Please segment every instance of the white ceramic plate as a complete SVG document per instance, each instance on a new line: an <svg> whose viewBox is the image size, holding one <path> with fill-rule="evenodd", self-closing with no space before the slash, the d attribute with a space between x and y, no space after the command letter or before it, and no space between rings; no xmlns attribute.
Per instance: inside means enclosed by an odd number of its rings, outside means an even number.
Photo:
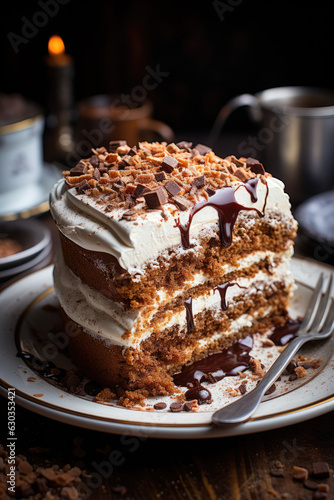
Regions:
<svg viewBox="0 0 334 500"><path fill-rule="evenodd" d="M57 300L52 288L52 267L50 266L20 279L3 290L0 296L1 317L0 344L0 392L5 398L9 387L15 387L16 403L30 410L50 418L77 426L118 434L163 438L214 438L252 433L290 425L319 416L334 409L334 374L333 339L307 344L304 355L323 360L318 370L311 370L308 376L293 382L282 381L275 392L261 404L251 420L243 424L230 427L212 427L211 422L212 412L232 399L225 390L236 382L237 377L228 377L209 387L215 399L211 405L202 405L199 412L142 411L93 402L91 398L74 395L52 384L32 371L22 359L16 356L18 349L28 349L33 355L43 356L64 366L70 362L62 350L65 343L57 310ZM301 314L304 310L320 271L330 272L331 268L307 259L293 258L292 268L298 284L291 312L292 317ZM158 401L171 402L170 398L161 398L147 400L149 406Z"/></svg>
<svg viewBox="0 0 334 500"><path fill-rule="evenodd" d="M0 194L0 219L5 220L14 220L20 218L25 218L46 212L49 208L48 200L50 191L61 176L61 169L55 165L46 163L44 163L40 180L34 184L27 187L25 186L18 190Z"/></svg>

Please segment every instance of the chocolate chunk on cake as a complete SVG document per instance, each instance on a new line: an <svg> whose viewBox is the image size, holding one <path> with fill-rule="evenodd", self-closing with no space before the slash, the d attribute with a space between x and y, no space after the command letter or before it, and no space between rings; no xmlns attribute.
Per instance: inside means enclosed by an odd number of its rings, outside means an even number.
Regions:
<svg viewBox="0 0 334 500"><path fill-rule="evenodd" d="M56 184L50 195L50 210L60 232L61 250L56 260L54 272L54 285L60 304L69 338L70 353L77 364L94 380L117 391L141 391L146 395L162 395L174 393L175 388L172 376L185 366L232 345L239 339L284 321L294 288L290 265L297 225L291 214L289 201L282 182L272 177L257 159L234 157L220 158L208 147L183 141L177 144L143 142L131 147L123 141L113 141L108 148L93 149L91 158L83 159Z"/></svg>

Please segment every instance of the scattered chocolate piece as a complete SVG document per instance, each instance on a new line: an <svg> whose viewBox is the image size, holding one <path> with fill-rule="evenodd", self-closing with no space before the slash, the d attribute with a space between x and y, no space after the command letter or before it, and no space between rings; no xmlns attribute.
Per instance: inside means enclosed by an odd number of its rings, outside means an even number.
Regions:
<svg viewBox="0 0 334 500"><path fill-rule="evenodd" d="M184 411L190 412L189 411L197 412L199 410L198 401L196 400L191 400L193 401L188 401L184 403Z"/></svg>
<svg viewBox="0 0 334 500"><path fill-rule="evenodd" d="M160 187L156 189L155 189L143 194L144 197L148 206L148 207L152 209L157 208L164 204L168 202L168 197L164 188Z"/></svg>
<svg viewBox="0 0 334 500"><path fill-rule="evenodd" d="M121 146L125 146L127 145L127 141L123 140L120 140L116 141L110 141L109 144L109 152L113 153L116 152L117 148Z"/></svg>
<svg viewBox="0 0 334 500"><path fill-rule="evenodd" d="M137 146L133 146L128 152L127 154L130 156L135 156L137 153Z"/></svg>
<svg viewBox="0 0 334 500"><path fill-rule="evenodd" d="M311 368L311 362L306 362L306 361L304 362L298 362L298 366L302 367L306 370L310 368Z"/></svg>
<svg viewBox="0 0 334 500"><path fill-rule="evenodd" d="M237 168L242 167L242 168L247 166L246 165L245 161L237 158L233 155L231 157L231 161L235 164Z"/></svg>
<svg viewBox="0 0 334 500"><path fill-rule="evenodd" d="M91 186L86 179L75 185L76 188L79 193L82 193L87 190L91 188Z"/></svg>
<svg viewBox="0 0 334 500"><path fill-rule="evenodd" d="M148 187L142 184L138 184L136 187L135 192L134 190L133 197L136 198L137 198L141 196L145 193L149 192L151 190Z"/></svg>
<svg viewBox="0 0 334 500"><path fill-rule="evenodd" d="M244 181L248 180L248 175L244 168L240 167L234 172L234 176L238 177L242 182L246 182Z"/></svg>
<svg viewBox="0 0 334 500"><path fill-rule="evenodd" d="M329 477L330 473L330 471L329 466L327 462L319 461L321 462L314 462L312 468L312 475L317 478L325 478Z"/></svg>
<svg viewBox="0 0 334 500"><path fill-rule="evenodd" d="M174 402L176 403L171 403L170 407L170 411L173 412L179 412L183 411L183 405L184 404L180 403Z"/></svg>
<svg viewBox="0 0 334 500"><path fill-rule="evenodd" d="M200 155L204 156L205 155L213 149L205 145L201 144L197 144L194 149L196 149Z"/></svg>
<svg viewBox="0 0 334 500"><path fill-rule="evenodd" d="M97 155L93 155L90 159L90 163L94 168L99 166L99 159Z"/></svg>
<svg viewBox="0 0 334 500"><path fill-rule="evenodd" d="M242 393L242 395L246 393L247 392L247 388L245 384L241 384L239 387L239 391L241 395Z"/></svg>
<svg viewBox="0 0 334 500"><path fill-rule="evenodd" d="M153 408L156 410L162 410L166 408L167 406L168 405L164 402L159 402L155 404L154 404Z"/></svg>
<svg viewBox="0 0 334 500"><path fill-rule="evenodd" d="M166 156L163 161L161 165L161 170L166 171L164 172L171 173L176 168L178 164L178 160L175 158L170 156Z"/></svg>
<svg viewBox="0 0 334 500"><path fill-rule="evenodd" d="M203 174L202 176L196 177L194 179L192 185L199 189L205 185L205 177Z"/></svg>
<svg viewBox="0 0 334 500"><path fill-rule="evenodd" d="M176 204L179 208L180 210L184 211L191 207L192 207L193 203L188 200L185 197L178 195L174 196L173 195L173 199Z"/></svg>
<svg viewBox="0 0 334 500"><path fill-rule="evenodd" d="M249 167L252 172L256 174L265 174L265 170L261 162L258 160L250 157L246 159L246 166Z"/></svg>
<svg viewBox="0 0 334 500"><path fill-rule="evenodd" d="M125 167L129 165L129 161L131 158L131 156L127 155L123 157L121 161L118 162L118 168L121 170L125 168Z"/></svg>
<svg viewBox="0 0 334 500"><path fill-rule="evenodd" d="M315 482L309 479L306 479L303 484L305 488L315 491L318 490L318 484Z"/></svg>
<svg viewBox="0 0 334 500"><path fill-rule="evenodd" d="M94 168L93 178L98 181L99 180L101 176L101 172L98 168Z"/></svg>
<svg viewBox="0 0 334 500"><path fill-rule="evenodd" d="M119 180L112 185L113 190L116 190L114 191L119 192L123 187L124 189L125 183L121 180Z"/></svg>
<svg viewBox="0 0 334 500"><path fill-rule="evenodd" d="M297 366L297 364L295 360L291 360L284 370L283 374L293 374L295 369Z"/></svg>
<svg viewBox="0 0 334 500"><path fill-rule="evenodd" d="M274 385L273 383L265 393L265 395L269 395L273 393L274 391L275 393L276 387L275 382Z"/></svg>
<svg viewBox="0 0 334 500"><path fill-rule="evenodd" d="M182 141L181 141L176 144L176 146L180 149L184 149L188 150L192 148L192 144L193 144L192 142Z"/></svg>
<svg viewBox="0 0 334 500"><path fill-rule="evenodd" d="M207 186L206 191L209 196L213 196L214 195L216 191L210 187L208 187Z"/></svg>
<svg viewBox="0 0 334 500"><path fill-rule="evenodd" d="M154 175L155 180L159 182L160 182L166 179L166 173L163 171L161 171L155 174Z"/></svg>
<svg viewBox="0 0 334 500"><path fill-rule="evenodd" d="M294 373L290 375L288 379L289 381L293 381L297 379L298 377L296 373Z"/></svg>
<svg viewBox="0 0 334 500"><path fill-rule="evenodd" d="M80 160L77 165L70 169L70 175L73 176L79 176L83 175L87 173L88 169L85 163L84 163Z"/></svg>
<svg viewBox="0 0 334 500"><path fill-rule="evenodd" d="M164 184L164 188L168 191L169 194L173 196L178 194L181 190L180 186L173 180L169 180Z"/></svg>

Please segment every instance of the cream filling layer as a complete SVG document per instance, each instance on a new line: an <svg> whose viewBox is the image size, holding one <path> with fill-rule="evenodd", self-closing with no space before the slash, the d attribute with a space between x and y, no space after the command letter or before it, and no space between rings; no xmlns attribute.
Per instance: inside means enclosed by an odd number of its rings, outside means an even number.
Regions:
<svg viewBox="0 0 334 500"><path fill-rule="evenodd" d="M161 307L161 302L147 308L143 308L138 310L126 309L121 305L106 298L82 282L65 264L61 252L57 257L54 272L54 286L61 305L68 316L92 334L100 336L112 343L126 347L136 347L153 333L155 328L154 318ZM284 281L287 286L293 285L293 278L289 269L289 265L292 252L292 248L280 254L273 254L269 252L259 252L245 258L243 267L247 268L252 263L262 259L264 255L280 256L280 264L272 269L272 274L260 271L252 278L241 278L237 280L239 285L246 288L240 288L236 286L232 286L227 289L226 300L232 307L235 298L242 294L252 293L255 289L259 290L265 286ZM210 294L194 298L192 304L193 317L206 309L210 309L216 316L221 314L221 300L219 292L213 290ZM183 331L186 327L186 309L182 308L175 312L167 309L166 314L159 318L159 331L178 324ZM201 283L202 276L197 275L194 279L194 283ZM167 301L169 297L165 296L163 302Z"/></svg>
<svg viewBox="0 0 334 500"><path fill-rule="evenodd" d="M160 210L146 211L145 216L140 216L134 221L122 220L124 209L113 210L112 212L103 212L103 205L98 204L96 198L77 194L75 188L67 189L63 178L55 185L50 194L50 211L61 232L68 238L80 246L88 250L102 252L113 255L118 261L122 268L132 273L139 272L145 263L156 258L166 249L172 247L177 247L180 252L189 251L182 248L180 231L176 225L176 219L180 217L180 223L185 226L189 219L189 211L181 211L175 218L175 206L167 204L163 207L164 219ZM266 201L266 212L275 212L291 220L290 204L288 195L284 193L284 185L279 179L268 177L266 185L259 181L257 189L258 201L253 204L250 195L242 182L234 183L236 201L246 207L258 208L261 212ZM211 207L206 207L194 216L191 226L190 235L190 242L196 244L196 238L203 229L217 224L218 218L217 211ZM250 219L254 219L255 212L241 212L240 217L243 213Z"/></svg>

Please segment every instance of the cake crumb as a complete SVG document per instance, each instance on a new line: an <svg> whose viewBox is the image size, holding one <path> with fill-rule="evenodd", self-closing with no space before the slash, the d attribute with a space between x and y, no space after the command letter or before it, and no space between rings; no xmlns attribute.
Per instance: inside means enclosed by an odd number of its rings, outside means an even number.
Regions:
<svg viewBox="0 0 334 500"><path fill-rule="evenodd" d="M294 369L294 370L297 375L298 378L301 378L307 376L307 372L305 368L301 366L299 366Z"/></svg>
<svg viewBox="0 0 334 500"><path fill-rule="evenodd" d="M111 400L116 398L116 394L112 392L109 388L105 388L96 395L93 400L94 402L103 403L111 401Z"/></svg>

